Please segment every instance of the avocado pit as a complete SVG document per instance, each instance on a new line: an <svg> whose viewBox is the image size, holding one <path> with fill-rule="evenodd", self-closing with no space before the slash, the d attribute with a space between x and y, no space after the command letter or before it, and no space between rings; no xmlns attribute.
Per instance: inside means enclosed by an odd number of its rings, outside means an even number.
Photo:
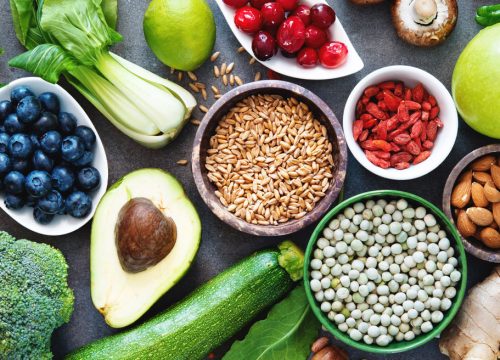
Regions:
<svg viewBox="0 0 500 360"><path fill-rule="evenodd" d="M115 228L115 236L116 246L120 263L124 271L132 273L138 273L158 263L170 253L176 243L177 233L176 225L170 217L166 216L147 198L137 197L129 200L120 210Z"/></svg>

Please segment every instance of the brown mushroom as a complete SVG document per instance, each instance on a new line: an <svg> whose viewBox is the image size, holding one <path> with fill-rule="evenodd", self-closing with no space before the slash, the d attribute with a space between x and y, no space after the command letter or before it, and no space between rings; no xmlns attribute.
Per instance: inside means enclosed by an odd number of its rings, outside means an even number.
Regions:
<svg viewBox="0 0 500 360"><path fill-rule="evenodd" d="M118 255L122 268L128 272L135 273L143 271L159 262L169 254L175 245L177 235L176 226L174 222L171 218L164 215L161 210L156 207L151 200L139 197L130 199L121 209L118 216L118 220L115 226L115 239Z"/></svg>
<svg viewBox="0 0 500 360"><path fill-rule="evenodd" d="M458 9L456 0L395 0L392 6L391 10L393 22L399 37L411 44L424 47L428 47L437 45L444 41L453 30L456 24L458 13Z"/></svg>
<svg viewBox="0 0 500 360"><path fill-rule="evenodd" d="M351 2L357 5L372 5L381 3L385 1L386 0L351 0Z"/></svg>

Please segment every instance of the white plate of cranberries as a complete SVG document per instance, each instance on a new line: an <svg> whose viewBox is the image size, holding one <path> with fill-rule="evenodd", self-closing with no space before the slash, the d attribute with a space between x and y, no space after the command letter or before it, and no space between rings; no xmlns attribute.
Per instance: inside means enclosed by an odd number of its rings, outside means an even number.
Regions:
<svg viewBox="0 0 500 360"><path fill-rule="evenodd" d="M348 37L333 8L324 0L215 0L234 34L246 51L251 54L261 63L270 69L280 74L295 78L310 80L324 80L348 76L361 70L365 66Z"/></svg>

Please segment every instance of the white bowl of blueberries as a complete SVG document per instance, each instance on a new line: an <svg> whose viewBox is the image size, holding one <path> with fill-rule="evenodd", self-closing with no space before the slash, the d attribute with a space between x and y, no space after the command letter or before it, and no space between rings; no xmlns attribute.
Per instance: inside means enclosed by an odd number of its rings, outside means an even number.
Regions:
<svg viewBox="0 0 500 360"><path fill-rule="evenodd" d="M47 82L39 78L30 77L15 80L0 90L0 207L19 224L37 233L52 236L64 235L74 231L86 224L92 217L99 201L106 191L108 176L107 160L102 142L94 126L84 111L74 98L61 87Z"/></svg>

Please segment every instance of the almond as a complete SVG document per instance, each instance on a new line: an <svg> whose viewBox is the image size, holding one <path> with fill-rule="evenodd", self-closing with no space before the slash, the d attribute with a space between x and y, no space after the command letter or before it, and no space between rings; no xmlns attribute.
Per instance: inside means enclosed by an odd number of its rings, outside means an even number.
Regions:
<svg viewBox="0 0 500 360"><path fill-rule="evenodd" d="M494 219L497 225L500 226L500 203L493 203L492 206L492 211Z"/></svg>
<svg viewBox="0 0 500 360"><path fill-rule="evenodd" d="M482 185L481 184L477 182L473 182L471 188L471 194L472 200L475 206L478 207L486 207L490 204L484 193L484 189Z"/></svg>
<svg viewBox="0 0 500 360"><path fill-rule="evenodd" d="M461 208L465 207L469 203L471 196L471 191L472 171L468 171L463 174L454 188L451 195L451 203L454 207Z"/></svg>
<svg viewBox="0 0 500 360"><path fill-rule="evenodd" d="M468 216L464 210L460 210L457 217L457 228L462 236L465 238L469 237L474 235L477 229L477 227L475 223L470 220Z"/></svg>
<svg viewBox="0 0 500 360"><path fill-rule="evenodd" d="M500 233L496 230L490 227L485 227L487 228L482 229L480 233L480 238L483 243L487 246L494 249L500 249Z"/></svg>
<svg viewBox="0 0 500 360"><path fill-rule="evenodd" d="M493 165L490 170L491 172L492 181L493 181L497 189L500 189L500 166L496 165Z"/></svg>
<svg viewBox="0 0 500 360"><path fill-rule="evenodd" d="M493 217L492 212L487 209L478 207L471 207L466 210L466 213L472 222L473 222L477 225L482 226L486 226L490 225L493 220Z"/></svg>
<svg viewBox="0 0 500 360"><path fill-rule="evenodd" d="M500 202L500 192L495 186L493 182L489 182L484 185L484 194L488 201L494 203Z"/></svg>
<svg viewBox="0 0 500 360"><path fill-rule="evenodd" d="M474 180L475 180L482 185L485 185L487 182L492 181L492 178L490 174L486 172L475 171L474 170L473 175Z"/></svg>
<svg viewBox="0 0 500 360"><path fill-rule="evenodd" d="M474 161L471 165L471 169L475 171L489 171L492 165L496 163L496 159L494 155L486 155Z"/></svg>

